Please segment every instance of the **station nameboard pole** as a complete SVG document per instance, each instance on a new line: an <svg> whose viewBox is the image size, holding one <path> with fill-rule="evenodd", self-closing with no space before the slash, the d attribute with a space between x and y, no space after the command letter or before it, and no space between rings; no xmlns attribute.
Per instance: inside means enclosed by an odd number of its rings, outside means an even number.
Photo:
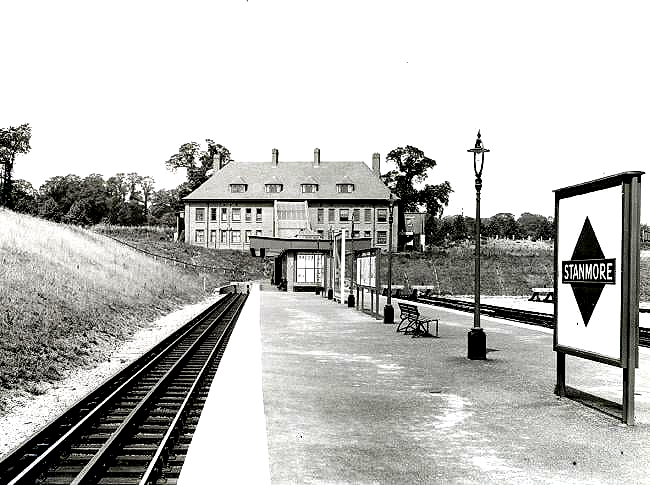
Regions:
<svg viewBox="0 0 650 485"><path fill-rule="evenodd" d="M555 190L555 245L554 310L555 316L554 349L557 354L557 368L556 395L566 396L565 358L567 354L623 368L622 421L628 424L634 424L634 373L638 363L638 343L640 188L642 172L626 172L578 185Z"/></svg>

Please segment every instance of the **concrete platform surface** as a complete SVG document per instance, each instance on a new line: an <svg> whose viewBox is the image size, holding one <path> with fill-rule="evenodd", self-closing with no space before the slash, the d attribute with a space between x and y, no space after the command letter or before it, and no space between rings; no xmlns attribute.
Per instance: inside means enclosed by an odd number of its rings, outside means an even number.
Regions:
<svg viewBox="0 0 650 485"><path fill-rule="evenodd" d="M261 291L254 287L220 366L186 460L180 483L289 484L650 484L650 351L641 348L640 368L636 372L636 426L627 427L606 407L598 404L599 410L553 394L555 382L555 354L552 350L552 331L488 318L481 319L487 335L488 357L484 362L467 360L467 333L472 324L472 315L422 305L421 313L440 318L440 338L412 338L395 332L396 325L386 325L368 315L313 294ZM567 356L567 385L621 403L622 370ZM394 300L396 318L400 313Z"/></svg>
<svg viewBox="0 0 650 485"><path fill-rule="evenodd" d="M365 314L311 294L261 292L262 369L271 481L275 484L436 484L629 484L650 483L650 357L644 348L637 374L636 427L621 425L620 419L566 398L555 397L555 361L551 331L507 324L491 319L482 319L489 351L487 361L467 360L467 331L472 325L472 315L428 307L421 312L440 318L440 339L412 338L395 332L396 325L386 325ZM609 399L622 401L621 369L567 356L567 385Z"/></svg>

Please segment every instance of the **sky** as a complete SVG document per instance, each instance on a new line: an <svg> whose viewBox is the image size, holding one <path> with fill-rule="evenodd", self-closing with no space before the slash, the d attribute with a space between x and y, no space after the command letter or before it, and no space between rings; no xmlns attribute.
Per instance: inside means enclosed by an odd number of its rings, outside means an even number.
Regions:
<svg viewBox="0 0 650 485"><path fill-rule="evenodd" d="M20 1L3 2L0 34L3 56L0 80L0 128L28 123L32 126L31 152L16 159L14 178L28 180L36 187L56 175L100 173L107 178L119 172L153 176L157 189L176 187L185 176L167 171L164 164L184 142L212 140L227 147L236 161L270 161L272 148L278 148L281 161L312 160L317 146L324 161L371 161L374 151L382 155L382 172L395 168L384 161L389 150L410 144L438 162L428 175L427 184L449 181L454 191L444 215L475 215L475 194L472 149L479 129L486 149L481 208L483 218L502 212L554 215L553 190L626 171L649 171L650 65L648 61L650 2L552 1L312 1L258 0L182 1ZM650 180L642 176L642 222L650 222Z"/></svg>

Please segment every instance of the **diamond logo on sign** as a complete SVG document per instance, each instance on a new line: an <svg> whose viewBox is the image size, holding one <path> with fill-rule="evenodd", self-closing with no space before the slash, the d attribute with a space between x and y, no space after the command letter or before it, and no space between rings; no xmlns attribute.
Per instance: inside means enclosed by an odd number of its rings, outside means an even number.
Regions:
<svg viewBox="0 0 650 485"><path fill-rule="evenodd" d="M584 223L570 261L562 261L562 284L570 284L585 326L588 324L603 290L606 284L615 284L616 260L611 258L605 258L588 216Z"/></svg>

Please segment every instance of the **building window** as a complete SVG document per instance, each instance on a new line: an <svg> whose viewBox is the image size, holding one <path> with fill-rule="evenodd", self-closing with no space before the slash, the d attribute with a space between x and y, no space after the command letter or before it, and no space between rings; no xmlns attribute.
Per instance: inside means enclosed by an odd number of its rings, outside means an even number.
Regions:
<svg viewBox="0 0 650 485"><path fill-rule="evenodd" d="M346 184L337 184L337 192L340 193L349 193L354 192L354 184L350 184L344 183Z"/></svg>
<svg viewBox="0 0 650 485"><path fill-rule="evenodd" d="M317 223L321 224L324 223L324 209L322 208L318 208L317 211Z"/></svg>
<svg viewBox="0 0 650 485"><path fill-rule="evenodd" d="M339 212L339 221L344 222L348 221L349 219L349 209L340 209Z"/></svg>
<svg viewBox="0 0 650 485"><path fill-rule="evenodd" d="M210 230L209 242L212 244L216 243L216 235L217 231L215 230Z"/></svg>
<svg viewBox="0 0 650 485"><path fill-rule="evenodd" d="M318 230L317 232L319 239L324 239L324 230Z"/></svg>
<svg viewBox="0 0 650 485"><path fill-rule="evenodd" d="M245 233L245 243L250 243L250 238L252 234L252 230L246 230Z"/></svg>
<svg viewBox="0 0 650 485"><path fill-rule="evenodd" d="M247 184L230 184L230 192L233 193L242 193L247 191Z"/></svg>
<svg viewBox="0 0 650 485"><path fill-rule="evenodd" d="M235 231L230 231L232 232L231 237L231 241L233 244L240 243L241 243L241 231L237 230Z"/></svg>
<svg viewBox="0 0 650 485"><path fill-rule="evenodd" d="M226 222L228 221L228 217L227 208L221 208L221 220L222 222Z"/></svg>
<svg viewBox="0 0 650 485"><path fill-rule="evenodd" d="M245 222L251 222L252 220L252 209L250 208L246 208L245 211Z"/></svg>
<svg viewBox="0 0 650 485"><path fill-rule="evenodd" d="M377 231L377 244L383 245L387 244L387 232L385 231Z"/></svg>
<svg viewBox="0 0 650 485"><path fill-rule="evenodd" d="M371 236L371 231L364 231L364 237L366 238L370 238Z"/></svg>
<svg viewBox="0 0 650 485"><path fill-rule="evenodd" d="M353 221L356 222L360 222L360 209L353 209Z"/></svg>
<svg viewBox="0 0 650 485"><path fill-rule="evenodd" d="M298 254L296 264L296 283L313 283L322 284L323 254Z"/></svg>
<svg viewBox="0 0 650 485"><path fill-rule="evenodd" d="M210 220L212 221L216 221L217 219L217 208L213 208L215 207L211 208L210 209Z"/></svg>
<svg viewBox="0 0 650 485"><path fill-rule="evenodd" d="M239 208L233 208L232 211L231 220L234 222L240 222L241 220L241 209Z"/></svg>
<svg viewBox="0 0 650 485"><path fill-rule="evenodd" d="M328 221L330 222L334 222L335 218L335 209L331 208L329 209L328 210Z"/></svg>
<svg viewBox="0 0 650 485"><path fill-rule="evenodd" d="M256 208L256 222L262 222L262 209L260 208Z"/></svg>
<svg viewBox="0 0 650 485"><path fill-rule="evenodd" d="M301 184L301 192L304 193L314 193L318 191L318 185L316 184Z"/></svg>
<svg viewBox="0 0 650 485"><path fill-rule="evenodd" d="M278 193L282 191L283 185L281 184L265 184L265 192L270 193Z"/></svg>
<svg viewBox="0 0 650 485"><path fill-rule="evenodd" d="M204 222L205 220L205 208L196 208L195 211L195 221L200 222Z"/></svg>
<svg viewBox="0 0 650 485"><path fill-rule="evenodd" d="M262 230L256 230L255 234L256 236L260 236L261 238L262 234Z"/></svg>
<svg viewBox="0 0 650 485"><path fill-rule="evenodd" d="M372 210L368 208L364 209L364 222L372 222Z"/></svg>
<svg viewBox="0 0 650 485"><path fill-rule="evenodd" d="M228 232L225 230L221 230L220 233L220 243L225 244L229 243L228 242Z"/></svg>
<svg viewBox="0 0 650 485"><path fill-rule="evenodd" d="M384 209L377 209L377 222L387 222L387 209L383 208Z"/></svg>
<svg viewBox="0 0 650 485"><path fill-rule="evenodd" d="M199 229L195 230L195 242L200 243L204 243L205 239L205 231L202 229Z"/></svg>
<svg viewBox="0 0 650 485"><path fill-rule="evenodd" d="M353 233L352 237L355 238L359 238L360 236L360 231L353 231Z"/></svg>

